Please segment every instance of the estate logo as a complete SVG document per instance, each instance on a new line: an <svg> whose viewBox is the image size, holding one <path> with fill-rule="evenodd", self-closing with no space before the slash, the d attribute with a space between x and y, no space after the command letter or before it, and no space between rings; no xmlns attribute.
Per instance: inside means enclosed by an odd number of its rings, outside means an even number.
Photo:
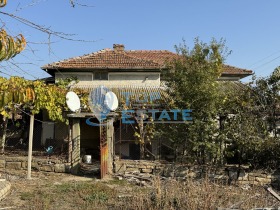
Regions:
<svg viewBox="0 0 280 210"><path fill-rule="evenodd" d="M134 101L133 107L137 108L126 110L119 110L118 113L120 113L122 122L124 124L132 124L137 123L138 120L142 120L143 123L187 123L192 122L193 118L191 116L192 110L188 109L173 109L169 110L165 109L162 110L153 108L146 109L142 108L148 103L155 102L155 103L152 103L153 107L160 105L156 103L161 97L160 92L142 93L138 92L136 96L131 92L120 92L120 95L124 95L127 107L130 103L131 97L129 96L134 96ZM92 91L89 95L89 105L91 110L99 121L99 123L94 123L90 120L93 118L88 118L86 121L87 124L91 126L101 126L106 125L105 120L107 119L107 115L112 111L116 111L118 107L118 100L117 96L106 87L100 86ZM139 95L141 95L141 100L139 96Z"/></svg>

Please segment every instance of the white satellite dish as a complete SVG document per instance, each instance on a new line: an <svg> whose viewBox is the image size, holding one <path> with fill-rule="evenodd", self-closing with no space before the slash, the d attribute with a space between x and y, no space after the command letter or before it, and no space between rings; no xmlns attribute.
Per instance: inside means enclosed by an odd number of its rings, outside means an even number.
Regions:
<svg viewBox="0 0 280 210"><path fill-rule="evenodd" d="M79 97L78 96L75 92L71 91L67 93L66 96L66 103L68 107L72 112L76 112L80 110L80 106L81 106Z"/></svg>
<svg viewBox="0 0 280 210"><path fill-rule="evenodd" d="M112 92L110 91L106 93L105 98L104 104L105 104L107 108L111 111L115 111L118 107L118 101L117 96Z"/></svg>

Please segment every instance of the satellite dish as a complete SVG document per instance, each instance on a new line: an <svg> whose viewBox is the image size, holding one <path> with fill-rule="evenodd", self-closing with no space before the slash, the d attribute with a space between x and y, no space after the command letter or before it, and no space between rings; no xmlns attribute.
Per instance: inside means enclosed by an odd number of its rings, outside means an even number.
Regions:
<svg viewBox="0 0 280 210"><path fill-rule="evenodd" d="M72 112L76 112L80 110L80 100L78 96L75 92L71 91L67 93L66 96L66 103L68 107Z"/></svg>
<svg viewBox="0 0 280 210"><path fill-rule="evenodd" d="M104 103L107 108L111 111L115 111L118 107L118 100L116 94L111 91L110 91L106 93L105 98L105 99Z"/></svg>

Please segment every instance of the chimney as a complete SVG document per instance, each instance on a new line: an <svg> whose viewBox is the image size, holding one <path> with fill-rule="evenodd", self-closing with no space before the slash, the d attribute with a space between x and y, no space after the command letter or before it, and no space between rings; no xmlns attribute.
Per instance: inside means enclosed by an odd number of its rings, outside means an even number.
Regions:
<svg viewBox="0 0 280 210"><path fill-rule="evenodd" d="M124 51L124 45L122 44L113 44L113 47L114 51L119 52Z"/></svg>

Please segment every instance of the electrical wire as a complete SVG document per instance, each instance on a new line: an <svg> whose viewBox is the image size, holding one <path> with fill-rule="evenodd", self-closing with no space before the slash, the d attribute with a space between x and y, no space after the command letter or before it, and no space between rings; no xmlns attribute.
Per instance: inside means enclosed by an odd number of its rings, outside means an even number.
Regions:
<svg viewBox="0 0 280 210"><path fill-rule="evenodd" d="M6 61L17 68L23 72L23 73L28 75L34 78L35 79L39 79L39 78L29 73L24 70L19 66L15 63L8 61Z"/></svg>
<svg viewBox="0 0 280 210"><path fill-rule="evenodd" d="M12 75L6 73L2 71L0 71L0 73L2 73L3 74L11 77Z"/></svg>
<svg viewBox="0 0 280 210"><path fill-rule="evenodd" d="M11 66L7 61L4 63L8 64L5 66L1 65L1 67L7 71L11 72L12 71L16 72L17 75L20 76L23 74L21 73L15 69L11 67ZM6 68L9 67L9 70Z"/></svg>
<svg viewBox="0 0 280 210"><path fill-rule="evenodd" d="M253 68L253 66L271 57L279 53L280 53L280 51L276 51L278 52L273 53L268 56L265 57L254 63L247 67L249 70L249 68Z"/></svg>
<svg viewBox="0 0 280 210"><path fill-rule="evenodd" d="M257 69L266 65L280 58L280 56L276 56L278 57L272 59L272 60L269 61L254 68L255 69Z"/></svg>
<svg viewBox="0 0 280 210"><path fill-rule="evenodd" d="M30 114L16 106L14 107L19 110L25 114L31 117L31 114ZM49 123L49 121L42 121L34 118L34 122L35 121L42 123ZM55 121L54 123L56 123Z"/></svg>

